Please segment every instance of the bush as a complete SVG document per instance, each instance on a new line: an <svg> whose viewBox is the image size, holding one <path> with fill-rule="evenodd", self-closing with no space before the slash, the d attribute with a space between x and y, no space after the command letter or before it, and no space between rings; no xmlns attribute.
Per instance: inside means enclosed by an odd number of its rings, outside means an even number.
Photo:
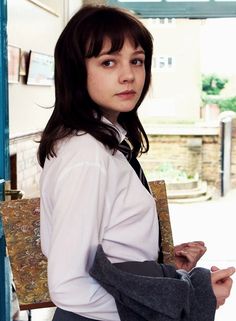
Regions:
<svg viewBox="0 0 236 321"><path fill-rule="evenodd" d="M197 179L198 179L198 175L190 175L183 169L178 169L172 164L168 162L162 164L160 164L159 167L153 170L144 173L147 175L148 180L152 180L161 179L165 180L166 183L186 182L190 180Z"/></svg>
<svg viewBox="0 0 236 321"><path fill-rule="evenodd" d="M219 100L220 100L219 96L213 95L208 95L203 92L201 97L203 105L202 107L207 104L218 104Z"/></svg>
<svg viewBox="0 0 236 321"><path fill-rule="evenodd" d="M223 99L219 100L218 103L219 107L221 112L226 111L232 111L236 112L236 97L230 97L232 98Z"/></svg>

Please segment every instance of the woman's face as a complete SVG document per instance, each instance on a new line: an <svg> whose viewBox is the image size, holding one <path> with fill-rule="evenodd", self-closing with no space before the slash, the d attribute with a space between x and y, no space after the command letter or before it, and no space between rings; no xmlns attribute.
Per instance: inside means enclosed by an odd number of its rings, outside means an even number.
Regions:
<svg viewBox="0 0 236 321"><path fill-rule="evenodd" d="M132 42L127 37L122 48L119 52L108 53L111 47L111 43L109 39L105 39L102 49L98 57L86 58L87 78L87 90L92 100L99 105L102 112L105 117L112 122L115 123L120 112L128 112L134 109L141 95L145 80L145 66L144 64L145 56L143 48L139 46L135 48Z"/></svg>

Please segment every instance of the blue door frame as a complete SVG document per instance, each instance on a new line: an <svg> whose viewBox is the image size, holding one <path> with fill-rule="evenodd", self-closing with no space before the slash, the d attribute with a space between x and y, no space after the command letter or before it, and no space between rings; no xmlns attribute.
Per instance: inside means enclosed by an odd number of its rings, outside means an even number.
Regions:
<svg viewBox="0 0 236 321"><path fill-rule="evenodd" d="M0 3L0 200L4 200L4 182L9 179L9 139L8 94L7 60L7 34L6 30L7 22L7 0L1 0ZM0 219L0 321L10 321L10 312L11 308L10 301L10 296L9 263L8 259L6 255L6 247L4 234L2 224L1 217Z"/></svg>
<svg viewBox="0 0 236 321"><path fill-rule="evenodd" d="M219 17L236 17L236 7L235 0L234 1L218 3L212 0L206 3L202 2L194 3L194 1L184 2L169 2L165 0L156 3L147 1L139 2L119 2L119 0L110 0L109 4L119 5L133 10L140 14L141 17L189 17L196 18ZM6 30L7 22L7 0L0 0L0 201L4 199L4 182L9 180L10 171L9 170L9 127L8 102L8 87L7 64L7 34ZM1 218L0 216L0 321L10 321L11 308L10 299L10 273L9 262L6 253L6 247Z"/></svg>

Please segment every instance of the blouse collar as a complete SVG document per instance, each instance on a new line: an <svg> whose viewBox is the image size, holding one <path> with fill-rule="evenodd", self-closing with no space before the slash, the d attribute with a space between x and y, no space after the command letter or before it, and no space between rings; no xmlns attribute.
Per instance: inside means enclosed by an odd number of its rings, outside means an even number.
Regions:
<svg viewBox="0 0 236 321"><path fill-rule="evenodd" d="M101 121L106 124L108 124L116 129L118 133L118 137L117 137L119 141L120 144L126 137L127 132L118 122L114 123L110 122L108 119L103 116L102 115Z"/></svg>

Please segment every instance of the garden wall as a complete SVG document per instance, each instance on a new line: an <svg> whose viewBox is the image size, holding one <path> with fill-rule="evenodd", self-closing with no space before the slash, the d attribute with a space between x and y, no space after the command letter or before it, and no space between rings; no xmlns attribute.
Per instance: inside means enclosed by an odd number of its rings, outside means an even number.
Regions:
<svg viewBox="0 0 236 321"><path fill-rule="evenodd" d="M190 178L197 176L201 179L207 181L209 185L214 186L218 191L220 188L220 159L221 155L220 148L220 127L208 128L195 128L191 127L185 128L181 127L177 128L166 127L166 128L163 127L155 130L149 131L148 135L150 143L150 149L148 153L141 156L140 161L149 180L162 178L159 173L165 173L168 177L168 170L174 174L177 172L181 174L184 173ZM236 160L234 165L236 168Z"/></svg>
<svg viewBox="0 0 236 321"><path fill-rule="evenodd" d="M232 188L236 188L236 117L232 122L232 146L231 163L231 186Z"/></svg>

